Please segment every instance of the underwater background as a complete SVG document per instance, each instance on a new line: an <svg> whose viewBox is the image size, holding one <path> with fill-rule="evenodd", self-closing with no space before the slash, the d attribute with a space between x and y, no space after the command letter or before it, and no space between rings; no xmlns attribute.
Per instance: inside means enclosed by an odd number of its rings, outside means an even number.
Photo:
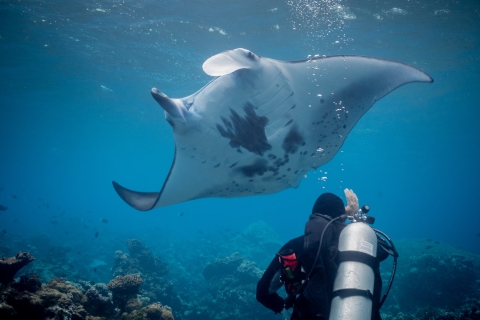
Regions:
<svg viewBox="0 0 480 320"><path fill-rule="evenodd" d="M114 295L109 304L132 316L156 302L172 307L174 319L281 319L254 300L255 283L283 243L301 234L316 197L323 192L332 192L344 198L343 190L351 187L376 218L375 227L387 233L397 245L400 254L397 278L384 309L384 318L420 318L418 309L458 310L480 299L480 210L478 205L480 176L480 3L476 1L370 1L366 0L242 1L151 1L68 1L0 0L0 256L9 257L26 250L36 258L16 276L36 273L43 284L60 291L77 290L80 298L69 301L80 308L89 290L105 291L95 284L108 283L117 275L142 274L139 303L127 310L126 303ZM246 48L261 56L283 60L301 60L310 55L358 54L399 61L423 70L435 80L432 84L416 83L403 86L376 103L353 128L338 154L327 165L309 172L298 188L267 196L195 200L145 212L136 211L122 201L111 186L112 179L135 191L159 191L172 163L175 147L171 128L149 91L155 86L173 98L188 96L203 87L211 78L202 71L202 63L212 55L234 48ZM119 311L98 308L85 311L92 316L119 317ZM384 268L384 284L388 281L390 268L387 262ZM148 257L143 266L141 256Z"/></svg>

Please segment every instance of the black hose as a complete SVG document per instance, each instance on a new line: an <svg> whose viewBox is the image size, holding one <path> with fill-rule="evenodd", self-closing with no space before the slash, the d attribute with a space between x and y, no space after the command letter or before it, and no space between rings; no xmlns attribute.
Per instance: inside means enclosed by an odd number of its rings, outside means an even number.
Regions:
<svg viewBox="0 0 480 320"><path fill-rule="evenodd" d="M315 267L317 261L320 254L321 249L323 240L324 233L331 223L341 218L345 219L346 218L345 215L342 215L338 217L329 221L325 227L322 232L318 249L317 254L311 269L306 278L308 280Z"/></svg>
<svg viewBox="0 0 480 320"><path fill-rule="evenodd" d="M387 297L393 283L396 271L398 256L399 256L394 244L392 240L383 232L377 229L373 229L377 235L379 234L389 241L390 248L386 248L381 245L380 245L383 249L387 251L388 254L393 256L394 260L391 277L390 278L389 283L382 299L379 305L379 309L381 308Z"/></svg>
<svg viewBox="0 0 480 320"><path fill-rule="evenodd" d="M317 252L314 262L309 272L301 286L294 292L288 295L287 296L286 300L291 299L298 294L301 293L307 284L314 269L320 255L320 253L322 245L324 233L331 223L341 218L346 220L346 215L342 215L338 217L329 221L323 230L321 236L318 249ZM325 270L322 271L325 272Z"/></svg>

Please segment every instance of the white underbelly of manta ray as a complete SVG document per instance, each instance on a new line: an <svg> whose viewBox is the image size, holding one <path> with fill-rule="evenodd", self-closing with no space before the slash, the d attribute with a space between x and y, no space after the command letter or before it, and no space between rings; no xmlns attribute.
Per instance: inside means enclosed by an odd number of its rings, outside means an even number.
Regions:
<svg viewBox="0 0 480 320"><path fill-rule="evenodd" d="M148 210L194 199L210 197L236 197L275 193L290 187L297 187L305 173L330 161L343 144L348 134L357 122L374 103L398 87L411 82L433 82L432 78L418 69L398 62L362 56L342 56L322 57L299 61L283 61L260 57L245 49L235 49L218 54L208 59L203 65L203 71L216 78L199 91L185 98L173 99L154 88L151 94L164 110L166 119L173 128L176 149L173 164L160 192L138 192L127 189L113 181L113 186L121 198L137 210Z"/></svg>

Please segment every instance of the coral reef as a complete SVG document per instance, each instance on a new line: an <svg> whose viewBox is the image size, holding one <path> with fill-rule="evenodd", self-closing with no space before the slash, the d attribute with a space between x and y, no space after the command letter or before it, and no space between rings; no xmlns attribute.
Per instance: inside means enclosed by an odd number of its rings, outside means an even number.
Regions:
<svg viewBox="0 0 480 320"><path fill-rule="evenodd" d="M171 308L167 306L163 306L159 303L155 303L143 308L134 311L130 314L124 317L125 320L135 320L139 319L156 320L174 320Z"/></svg>
<svg viewBox="0 0 480 320"><path fill-rule="evenodd" d="M114 295L129 295L136 294L139 288L143 281L138 275L133 274L133 275L122 276L118 276L111 280L108 284L108 289L112 291Z"/></svg>
<svg viewBox="0 0 480 320"><path fill-rule="evenodd" d="M412 313L400 312L395 316L382 314L382 319L385 320L453 320L476 320L480 319L480 301L476 299L470 299L470 301L467 301L462 307L453 309L446 309L429 307L425 308L421 308L416 311Z"/></svg>
<svg viewBox="0 0 480 320"><path fill-rule="evenodd" d="M131 274L133 275L118 276L111 280L107 285L108 289L112 291L113 297L113 303L117 306L122 310L126 308L127 302L131 299L136 299L136 296L139 291L139 288L143 281L137 274Z"/></svg>
<svg viewBox="0 0 480 320"><path fill-rule="evenodd" d="M114 264L112 270L113 276L132 274L138 274L143 280L142 289L146 292L146 296L152 301L158 301L164 304L171 306L176 310L182 310L182 305L177 295L173 290L173 286L171 282L162 277L168 273L168 265L161 261L159 257L155 257L139 239L130 239L126 241L129 250L129 254L118 251L115 252Z"/></svg>
<svg viewBox="0 0 480 320"><path fill-rule="evenodd" d="M35 259L34 257L27 252L19 252L15 257L5 258L0 259L0 283L6 285L12 281L14 277L17 272Z"/></svg>
<svg viewBox="0 0 480 320"><path fill-rule="evenodd" d="M107 285L100 283L92 286L86 291L83 299L85 308L89 313L94 315L106 317L113 316L115 313L115 309L112 298L112 293L108 289Z"/></svg>
<svg viewBox="0 0 480 320"><path fill-rule="evenodd" d="M432 307L447 308L453 308L461 306L463 302L475 292L475 281L471 281L478 278L477 277L473 260L468 258L457 255L447 256L436 256L429 254L424 254L422 256L410 259L409 264L410 268L408 272L399 275L398 280L398 289L402 294L397 295L398 302L403 310L409 311L418 306L423 306L428 305Z"/></svg>
<svg viewBox="0 0 480 320"><path fill-rule="evenodd" d="M29 264L7 280L0 288L0 319L83 319L88 320L117 319L206 320L246 319L273 320L280 317L259 304L255 298L255 287L263 271L257 267L259 262L266 267L281 244L273 230L262 221L250 226L243 231L224 231L218 234L199 233L195 241L169 241L158 247L162 258L168 265L157 257L139 239L128 239L124 236L114 239L98 248L85 246L82 250L70 243L72 250L66 244L53 241L44 234L37 234L31 239L38 239L38 243L31 244L28 239L8 235L1 244L0 252L17 252L26 248L34 249L36 259L34 264ZM468 253L436 241L427 239L395 241L400 256L395 283L381 312L383 320L455 320L480 319L480 256ZM385 285L390 275L389 259L381 264L382 277ZM127 253L116 251L119 241L126 241ZM54 275L64 275L69 278L59 278ZM33 270L37 274L27 274ZM114 266L109 270L111 261Z"/></svg>
<svg viewBox="0 0 480 320"><path fill-rule="evenodd" d="M49 244L48 238L39 233L35 238L36 240L37 236L41 241L42 245L34 246L29 246L34 250L39 252L40 257L37 257L35 264L30 265L21 272L37 274L42 282L45 283L54 278L67 278L71 280L80 280L81 278L78 263L72 260L70 256L69 256L72 250L69 246L49 245L48 248L42 247Z"/></svg>
<svg viewBox="0 0 480 320"><path fill-rule="evenodd" d="M139 239L130 239L126 241L130 255L126 254L121 251L117 251L116 254L113 269L114 276L140 272L145 273L154 273L158 276L162 276L168 273L168 265L162 262L159 257L155 257L143 244Z"/></svg>
<svg viewBox="0 0 480 320"><path fill-rule="evenodd" d="M158 277L164 275L168 273L168 265L162 262L159 257L154 257L152 253L143 244L139 239L128 239L127 244L131 258L138 260L140 268L146 273L153 272L157 273Z"/></svg>
<svg viewBox="0 0 480 320"><path fill-rule="evenodd" d="M46 318L65 319L85 319L87 313L82 304L83 294L78 288L71 283L63 279L52 279L52 281L37 291L33 292L26 290L22 291L11 287L4 293L4 301L0 310L0 317L15 319L42 319Z"/></svg>
<svg viewBox="0 0 480 320"><path fill-rule="evenodd" d="M480 257L436 241L428 240L402 240L395 244L400 254L400 260L396 278L390 294L382 310L385 317L397 317L404 319L412 319L418 315L418 319L461 319L456 316L448 317L444 316L448 310L453 314L465 307L465 303L472 299L480 300ZM382 271L382 277L386 275ZM475 305L471 310L475 311Z"/></svg>
<svg viewBox="0 0 480 320"><path fill-rule="evenodd" d="M37 274L30 274L25 276L21 276L19 282L14 282L11 286L17 290L20 291L28 291L33 293L36 292L41 289L42 284Z"/></svg>
<svg viewBox="0 0 480 320"><path fill-rule="evenodd" d="M74 320L119 319L150 319L173 320L172 310L167 306L163 306L159 303L154 303L144 307L136 294L141 283L141 278L135 275L114 278L108 286L104 284L96 284L92 285L83 281L78 284L73 283L61 278L52 279L48 284L38 287L38 277L34 275L23 276L19 282L15 282L5 288L0 295L0 319L70 319ZM122 309L116 309L112 300L112 292L109 291L109 286L113 291L113 296L119 295L124 299ZM149 299L140 299L145 302Z"/></svg>
<svg viewBox="0 0 480 320"><path fill-rule="evenodd" d="M260 319L265 311L255 298L256 285L263 272L256 267L255 263L241 256L237 253L235 253L223 259L217 259L205 266L203 274L207 282L207 289L213 298L204 302L207 307L205 311L211 319L231 319L237 317L247 319Z"/></svg>

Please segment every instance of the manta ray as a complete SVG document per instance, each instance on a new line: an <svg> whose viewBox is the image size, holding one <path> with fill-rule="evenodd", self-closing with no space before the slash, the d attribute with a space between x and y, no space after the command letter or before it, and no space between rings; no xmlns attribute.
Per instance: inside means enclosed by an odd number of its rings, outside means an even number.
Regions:
<svg viewBox="0 0 480 320"><path fill-rule="evenodd" d="M133 208L144 211L195 199L211 197L238 197L270 194L298 186L307 172L323 165L332 159L341 147L350 131L375 102L402 85L413 82L434 82L429 75L411 66L398 62L370 57L353 55L317 56L298 61L283 61L259 56L246 49L240 48L219 53L204 61L203 68L205 73L215 78L194 94L180 99L170 98L155 87L151 91L152 96L164 110L166 120L174 130L175 152L173 163L160 192L139 192L130 190L113 181L113 186L120 197Z"/></svg>

